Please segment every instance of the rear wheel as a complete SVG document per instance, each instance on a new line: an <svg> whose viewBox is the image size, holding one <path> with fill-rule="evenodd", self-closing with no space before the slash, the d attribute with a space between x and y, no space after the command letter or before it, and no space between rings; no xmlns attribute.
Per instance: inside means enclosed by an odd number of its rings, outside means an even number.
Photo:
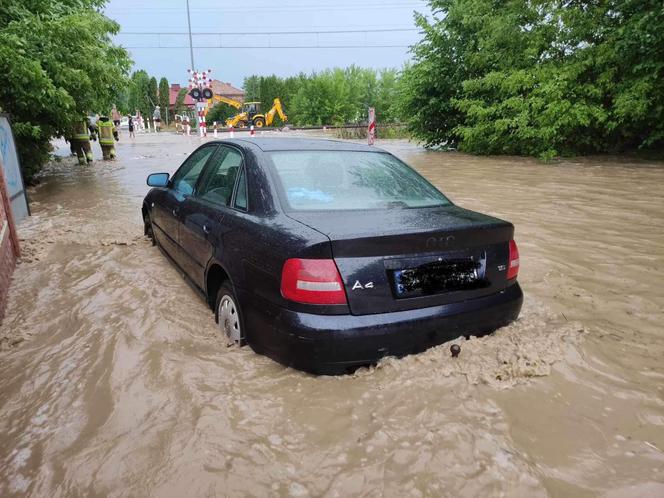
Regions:
<svg viewBox="0 0 664 498"><path fill-rule="evenodd" d="M261 127L265 126L265 122L264 118L260 117L256 117L253 122L255 127L261 128Z"/></svg>
<svg viewBox="0 0 664 498"><path fill-rule="evenodd" d="M238 302L229 282L224 282L219 289L217 293L215 311L215 317L220 330L229 343L234 343L240 346L244 345L244 335L242 327L242 318Z"/></svg>

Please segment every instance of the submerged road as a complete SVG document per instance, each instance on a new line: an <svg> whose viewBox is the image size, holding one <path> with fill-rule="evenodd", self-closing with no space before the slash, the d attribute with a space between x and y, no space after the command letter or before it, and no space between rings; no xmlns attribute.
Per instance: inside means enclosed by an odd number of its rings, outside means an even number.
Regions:
<svg viewBox="0 0 664 498"><path fill-rule="evenodd" d="M247 348L228 348L216 329L212 313L162 254L143 237L140 208L148 172L173 171L201 141L169 134L141 135L131 142L125 132L118 147L118 161L83 167L67 156L49 166L40 185L31 190L33 216L20 226L24 259L14 274L7 315L0 329L0 496L88 497L281 496L380 497L459 496L664 496L664 193L664 164L610 157L563 161L545 165L531 159L483 157L427 151L402 140L379 143L417 168L457 204L513 221L521 254L520 278L526 297L521 319L491 336L463 342L460 358L451 359L448 344L402 360L386 359L376 367L342 377L316 377L283 367Z"/></svg>

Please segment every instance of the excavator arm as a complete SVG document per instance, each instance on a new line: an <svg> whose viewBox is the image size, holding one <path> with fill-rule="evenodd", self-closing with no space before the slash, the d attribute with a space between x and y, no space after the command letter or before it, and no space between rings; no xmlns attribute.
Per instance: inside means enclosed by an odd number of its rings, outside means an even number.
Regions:
<svg viewBox="0 0 664 498"><path fill-rule="evenodd" d="M287 117L283 111L283 107L279 98L275 98L273 102L272 108L266 113L265 118L266 116L265 122L267 126L271 126L275 116L275 114L278 114L283 123L287 123Z"/></svg>
<svg viewBox="0 0 664 498"><path fill-rule="evenodd" d="M216 102L222 102L227 104L238 109L242 108L242 103L232 99L219 95L214 95L212 100Z"/></svg>

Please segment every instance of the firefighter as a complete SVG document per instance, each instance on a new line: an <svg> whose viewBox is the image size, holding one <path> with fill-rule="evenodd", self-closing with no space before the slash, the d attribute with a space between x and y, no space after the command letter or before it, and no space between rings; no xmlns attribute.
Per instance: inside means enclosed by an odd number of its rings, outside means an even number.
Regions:
<svg viewBox="0 0 664 498"><path fill-rule="evenodd" d="M98 135L100 146L101 146L104 160L115 159L116 155L114 144L119 138L118 133L114 125L107 116L100 116L98 123Z"/></svg>
<svg viewBox="0 0 664 498"><path fill-rule="evenodd" d="M87 119L82 119L75 124L70 139L70 149L77 155L79 164L83 165L93 162L93 156L90 141L90 133Z"/></svg>

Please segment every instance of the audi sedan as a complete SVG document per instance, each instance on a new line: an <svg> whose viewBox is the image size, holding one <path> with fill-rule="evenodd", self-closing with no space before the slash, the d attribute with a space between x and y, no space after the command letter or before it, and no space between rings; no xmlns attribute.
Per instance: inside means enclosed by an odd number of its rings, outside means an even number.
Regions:
<svg viewBox="0 0 664 498"><path fill-rule="evenodd" d="M517 319L524 298L517 280L519 257L511 223L459 207L402 161L381 149L346 142L289 138L215 140L202 145L189 156L171 178L168 173L152 173L146 181L151 188L142 205L145 232L184 273L212 308L221 333L230 341L247 345L283 364L314 373L329 374L347 373L385 357L413 354L463 335L484 335Z"/></svg>

